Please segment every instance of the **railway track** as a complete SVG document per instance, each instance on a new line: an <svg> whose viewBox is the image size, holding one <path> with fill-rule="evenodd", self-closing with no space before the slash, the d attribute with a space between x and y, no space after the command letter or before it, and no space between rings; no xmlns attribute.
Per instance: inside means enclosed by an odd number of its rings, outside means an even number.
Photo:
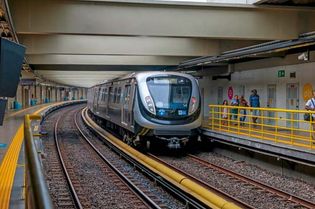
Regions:
<svg viewBox="0 0 315 209"><path fill-rule="evenodd" d="M75 150L79 150L74 146L79 146L80 153L86 153L86 160L90 160L100 168L101 168L101 174L115 185L115 189L125 197L125 202L132 202L134 208L161 208L156 204L139 189L108 161L102 155L86 138L69 136L69 132L77 132L77 114L80 112L76 109L60 115L55 124L54 132L54 136L56 147L60 161L62 165L64 174L65 175L75 204L75 208L92 208L91 198L88 198L88 187L90 187L89 183L83 181L78 177L82 171L79 168L78 164L85 164L86 163L79 160L75 161ZM81 136L79 133L74 136ZM89 180L93 182L93 179ZM71 141L68 140L70 137Z"/></svg>
<svg viewBox="0 0 315 209"><path fill-rule="evenodd" d="M77 129L80 133L82 137L89 146L106 165L110 167L111 168L106 171L108 171L107 175L113 177L114 177L113 182L118 186L119 186L124 193L124 195L131 195L126 193L125 189L126 185L129 189L131 191L138 197L138 201L136 198L132 198L130 201L137 205L137 208L154 208L159 209L166 206L161 204L161 206L155 203L159 200L153 199L155 197L153 196L150 197L146 195L145 188L140 188L140 183L136 184L131 180L129 180L133 178L132 177L126 170L122 172L122 168L116 165L115 165L106 158L97 147L93 145L93 144L89 139L88 137L80 127L78 124L77 120L78 116L78 112L77 112L74 118L75 125ZM145 203L143 204L145 205L141 205L141 202Z"/></svg>
<svg viewBox="0 0 315 209"><path fill-rule="evenodd" d="M169 192L170 194L176 198L175 200L182 202L181 208L209 208L198 200L197 200L190 195L168 182L163 179L157 174L147 168L143 165L115 146L106 139L101 136L97 136L101 139L96 141L101 142L98 146L106 144L109 149L114 152L123 159L135 168L133 171L140 171L145 176L153 181L156 187L161 187L165 190ZM170 205L165 205L161 208L180 208L177 206L173 207ZM149 194L148 196L152 196L148 190L148 188L144 188L144 192ZM80 133L86 135L88 133L80 128ZM82 113L82 117L85 124L88 123L84 118L84 113ZM125 173L124 176L129 176L131 173ZM141 182L134 182L138 185L141 185ZM144 181L143 176L139 181ZM88 140L91 136L85 136ZM95 131L88 129L94 133L95 135ZM102 152L105 154L110 152ZM86 125L81 124L81 127ZM161 202L158 199L157 202ZM115 167L120 167L119 165L117 166ZM77 126L80 127L80 125Z"/></svg>
<svg viewBox="0 0 315 209"><path fill-rule="evenodd" d="M290 201L296 204L301 205L306 208L310 208L311 209L315 208L315 203L309 201L292 194L290 194L287 192L275 188L271 186L256 180L248 177L244 175L242 175L214 164L196 156L189 153L188 157L190 158L194 161L203 165L208 168L217 170L239 180L252 185L265 191L278 196L288 201Z"/></svg>
<svg viewBox="0 0 315 209"><path fill-rule="evenodd" d="M76 105L59 110L50 116L43 126L48 129L46 138L43 141L46 156L43 163L46 170L46 176L53 201L57 208L188 208L207 208L204 204L164 180L158 175L136 162L125 153L117 151L117 148L104 146L105 142L100 140L95 134L85 126L78 109L83 108Z"/></svg>
<svg viewBox="0 0 315 209"><path fill-rule="evenodd" d="M255 207L250 205L243 201L219 189L214 186L211 185L200 179L199 179L193 175L188 173L183 170L176 167L165 161L154 155L150 153L147 154L153 159L169 167L179 173L186 176L195 182L203 186L211 191L218 194L224 198L233 202L234 202L242 208L255 209Z"/></svg>
<svg viewBox="0 0 315 209"><path fill-rule="evenodd" d="M248 177L237 173L212 163L204 160L194 155L189 154L185 158L184 163L188 164L193 166L193 163L198 164L198 166L204 167L207 171L212 170L216 177L224 178L224 181L232 181L237 182L243 185L242 187L247 188L258 191L262 195L259 197L256 196L257 199L262 198L263 200L263 195L273 198L281 199L282 201L292 203L285 207L274 205L273 208L315 208L315 204L314 203L299 197L295 195L290 194L284 191L274 188L273 187ZM216 187L209 183L205 180L198 176L197 172L194 173L185 169L181 168L173 163L152 154L149 154L152 158L170 167L175 170L184 174L188 176L193 180L209 188L222 193L223 190ZM237 195L233 194L229 194L229 192L223 192L222 195L227 195L227 197L239 202L244 205L241 207L252 208L259 208L258 204L257 204L249 199L247 201L238 197ZM264 206L261 208L269 208L268 206ZM176 161L180 161L179 159Z"/></svg>
<svg viewBox="0 0 315 209"><path fill-rule="evenodd" d="M65 172L65 164L62 158L60 160L60 156L57 150L57 146L55 136L56 123L52 122L55 120L58 120L58 115L51 115L51 120L45 122L42 129L48 129L48 127L53 127L52 130L49 130L49 134L52 136L53 140L48 140L48 135L43 137L43 142L45 145L45 155L43 163L44 165L44 169L46 172L46 177L49 187L52 198L56 208L78 209L83 208L81 204L74 189L72 182L69 178L69 173L68 176ZM65 112L61 109L61 113ZM49 160L49 165L46 164ZM70 111L73 109L71 107Z"/></svg>

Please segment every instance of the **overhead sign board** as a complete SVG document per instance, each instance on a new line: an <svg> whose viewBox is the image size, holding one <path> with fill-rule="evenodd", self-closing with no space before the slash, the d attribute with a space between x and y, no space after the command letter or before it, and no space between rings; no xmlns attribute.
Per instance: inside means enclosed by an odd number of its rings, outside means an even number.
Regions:
<svg viewBox="0 0 315 209"><path fill-rule="evenodd" d="M21 79L20 81L20 85L25 86L35 85L36 83L36 79Z"/></svg>
<svg viewBox="0 0 315 209"><path fill-rule="evenodd" d="M14 97L16 94L17 87L19 80L20 74L22 67L23 62L25 53L25 47L21 45L3 38L1 38L0 41L0 96L3 97Z"/></svg>

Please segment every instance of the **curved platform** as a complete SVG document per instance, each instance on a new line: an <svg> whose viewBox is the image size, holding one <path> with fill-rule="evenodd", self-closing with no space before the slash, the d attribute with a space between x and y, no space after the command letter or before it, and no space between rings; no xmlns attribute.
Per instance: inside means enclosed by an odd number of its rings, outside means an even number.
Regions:
<svg viewBox="0 0 315 209"><path fill-rule="evenodd" d="M57 103L46 104L35 106L28 108L9 114L5 119L3 126L0 126L0 194L0 209L15 208L25 208L24 201L24 151L25 150L21 149L23 145L24 131L24 127L23 122L25 114L36 114L40 113L44 111L48 108L63 103L61 102ZM38 125L33 128L38 130Z"/></svg>

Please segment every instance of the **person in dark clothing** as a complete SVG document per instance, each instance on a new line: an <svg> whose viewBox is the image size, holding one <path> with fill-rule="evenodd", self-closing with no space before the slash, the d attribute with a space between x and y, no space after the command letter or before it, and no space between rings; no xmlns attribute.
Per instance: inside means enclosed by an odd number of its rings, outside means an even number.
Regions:
<svg viewBox="0 0 315 209"><path fill-rule="evenodd" d="M249 98L250 106L251 107L255 108L259 108L260 106L260 99L256 89L254 89L251 91L252 93ZM257 120L260 113L259 114L259 110L255 109L253 110L252 111L252 119L253 123L257 123Z"/></svg>
<svg viewBox="0 0 315 209"><path fill-rule="evenodd" d="M240 109L240 123L241 121L240 125L244 125L244 122L246 118L246 109ZM243 95L242 95L240 99L240 106L243 107L248 107L248 104Z"/></svg>
<svg viewBox="0 0 315 209"><path fill-rule="evenodd" d="M232 119L235 120L237 120L238 116L238 108L232 108L231 111L232 115ZM233 99L232 100L230 105L233 106L239 106L239 100L238 95L235 95Z"/></svg>

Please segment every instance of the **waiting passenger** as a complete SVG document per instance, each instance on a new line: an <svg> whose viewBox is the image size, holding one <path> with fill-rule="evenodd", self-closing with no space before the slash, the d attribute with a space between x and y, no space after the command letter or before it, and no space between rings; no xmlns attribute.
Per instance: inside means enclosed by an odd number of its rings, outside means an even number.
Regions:
<svg viewBox="0 0 315 209"><path fill-rule="evenodd" d="M246 109L240 109L240 121L241 123L239 124L243 126L244 124L244 122L246 118L246 113L247 115ZM248 103L245 99L243 95L242 95L240 99L240 106L243 107L248 107Z"/></svg>
<svg viewBox="0 0 315 209"><path fill-rule="evenodd" d="M232 115L232 119L235 120L237 120L238 116L238 108L232 108L231 111ZM231 102L231 106L239 106L239 102L238 95L235 95Z"/></svg>
<svg viewBox="0 0 315 209"><path fill-rule="evenodd" d="M228 107L223 107L223 109L221 109L222 113L222 117L223 121L222 120L222 125L227 125L228 113ZM224 100L222 105L224 106L228 106L228 101L226 100Z"/></svg>
<svg viewBox="0 0 315 209"><path fill-rule="evenodd" d="M252 93L249 98L250 106L251 107L255 108L259 108L260 106L260 101L259 101L260 99L256 89L254 89L251 91ZM250 110L252 111L252 116L253 114L252 119L253 123L257 123L257 121L259 114L259 110L255 109L254 110Z"/></svg>
<svg viewBox="0 0 315 209"><path fill-rule="evenodd" d="M315 111L315 90L313 90L313 97L308 100L305 106L305 108L306 110ZM310 120L312 123L312 131L314 131L315 129L315 124L314 120L315 118L315 114L312 114L310 118ZM313 144L315 144L315 135L313 132L312 134Z"/></svg>

